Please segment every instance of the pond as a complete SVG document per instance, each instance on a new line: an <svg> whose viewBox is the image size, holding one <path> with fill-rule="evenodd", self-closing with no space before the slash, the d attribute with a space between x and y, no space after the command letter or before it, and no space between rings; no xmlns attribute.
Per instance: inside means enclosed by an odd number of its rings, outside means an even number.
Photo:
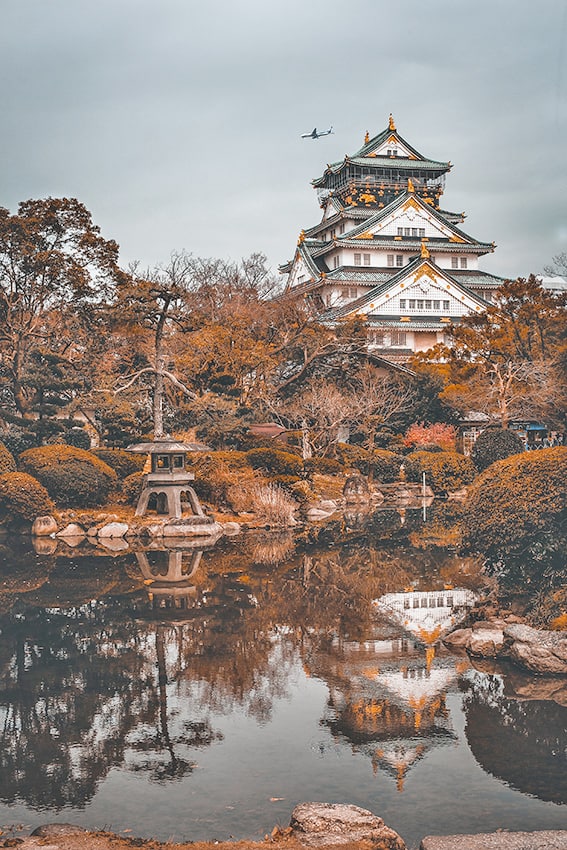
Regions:
<svg viewBox="0 0 567 850"><path fill-rule="evenodd" d="M567 820L567 710L558 680L537 679L445 650L439 638L465 612L481 582L477 564L431 542L431 525L404 513L378 520L372 537L351 538L344 546L300 543L289 536L266 532L222 541L208 551L190 547L114 552L44 540L39 554L26 542L0 548L0 828L22 823L24 830L57 820L164 840L261 838L276 825L287 826L293 806L302 801L351 802L373 811L415 848L423 835L508 829L564 828Z"/></svg>

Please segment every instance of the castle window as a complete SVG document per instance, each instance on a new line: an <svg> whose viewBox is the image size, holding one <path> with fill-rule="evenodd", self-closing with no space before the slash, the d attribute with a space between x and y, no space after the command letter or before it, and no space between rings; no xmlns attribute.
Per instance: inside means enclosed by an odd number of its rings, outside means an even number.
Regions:
<svg viewBox="0 0 567 850"><path fill-rule="evenodd" d="M433 303L433 309L437 311L440 310L440 300L434 300Z"/></svg>
<svg viewBox="0 0 567 850"><path fill-rule="evenodd" d="M357 266L361 266L361 259L362 261L361 254L359 253L354 253L354 265Z"/></svg>
<svg viewBox="0 0 567 850"><path fill-rule="evenodd" d="M390 254L388 254L387 257L387 266L389 267L393 267L394 265L394 255Z"/></svg>
<svg viewBox="0 0 567 850"><path fill-rule="evenodd" d="M406 299L400 299L399 304L401 310L405 310L406 306Z"/></svg>
<svg viewBox="0 0 567 850"><path fill-rule="evenodd" d="M402 267L403 265L403 255L396 255L396 266L398 267Z"/></svg>
<svg viewBox="0 0 567 850"><path fill-rule="evenodd" d="M449 300L443 300L443 310L449 310L450 304Z"/></svg>
<svg viewBox="0 0 567 850"><path fill-rule="evenodd" d="M371 266L370 255L369 253L365 253L364 255L363 253L363 265L366 266Z"/></svg>
<svg viewBox="0 0 567 850"><path fill-rule="evenodd" d="M424 306L424 300L422 299L417 299L417 309L419 310L423 310Z"/></svg>
<svg viewBox="0 0 567 850"><path fill-rule="evenodd" d="M342 234L344 233L345 229L345 224L343 223L341 223L339 229L339 233Z"/></svg>
<svg viewBox="0 0 567 850"><path fill-rule="evenodd" d="M409 308L410 310L415 309L416 303L415 299L409 299Z"/></svg>
<svg viewBox="0 0 567 850"><path fill-rule="evenodd" d="M334 269L337 269L339 266L339 258L340 257L336 256L333 259L333 265Z"/></svg>
<svg viewBox="0 0 567 850"><path fill-rule="evenodd" d="M402 235L409 237L411 233L411 229L408 227L404 227L404 234Z"/></svg>
<svg viewBox="0 0 567 850"><path fill-rule="evenodd" d="M454 269L458 268L458 258L456 257L452 257L451 260L451 268L455 268Z"/></svg>
<svg viewBox="0 0 567 850"><path fill-rule="evenodd" d="M427 310L431 310L432 306L432 301L430 300L425 300L425 309Z"/></svg>
<svg viewBox="0 0 567 850"><path fill-rule="evenodd" d="M411 233L412 237L417 237L418 233L418 228L411 228Z"/></svg>
<svg viewBox="0 0 567 850"><path fill-rule="evenodd" d="M425 237L425 228L419 228L419 237Z"/></svg>
<svg viewBox="0 0 567 850"><path fill-rule="evenodd" d="M385 343L385 339L383 331L371 331L369 335L371 342L375 345L383 347Z"/></svg>
<svg viewBox="0 0 567 850"><path fill-rule="evenodd" d="M460 265L461 269L467 269L467 259L466 257L462 257L460 260Z"/></svg>
<svg viewBox="0 0 567 850"><path fill-rule="evenodd" d="M398 227L397 230L397 235L399 236L403 236L403 227Z"/></svg>
<svg viewBox="0 0 567 850"><path fill-rule="evenodd" d="M406 346L406 338L407 336L405 332L401 331L393 330L391 333L391 346Z"/></svg>

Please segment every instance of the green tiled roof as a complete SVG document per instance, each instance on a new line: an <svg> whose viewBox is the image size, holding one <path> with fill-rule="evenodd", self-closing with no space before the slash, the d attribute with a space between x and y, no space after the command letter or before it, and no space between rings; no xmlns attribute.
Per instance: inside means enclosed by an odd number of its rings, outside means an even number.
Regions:
<svg viewBox="0 0 567 850"><path fill-rule="evenodd" d="M378 170L382 170L385 168L394 168L401 171L412 170L435 172L439 172L444 173L450 169L450 164L445 162L440 162L428 160L417 160L401 157L375 157L356 157L346 158L341 161L329 164L327 168L321 177L312 180L312 185L316 187L324 185L326 177L329 173L337 174L344 168L352 165L357 166L369 167Z"/></svg>

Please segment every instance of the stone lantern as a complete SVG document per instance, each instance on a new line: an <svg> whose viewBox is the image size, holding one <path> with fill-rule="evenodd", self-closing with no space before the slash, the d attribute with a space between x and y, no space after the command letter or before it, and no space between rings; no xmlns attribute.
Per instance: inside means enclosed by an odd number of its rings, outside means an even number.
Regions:
<svg viewBox="0 0 567 850"><path fill-rule="evenodd" d="M178 519L182 517L182 495L185 495L194 515L201 517L205 515L193 486L194 474L186 470L186 453L196 451L207 451L208 447L197 443L181 442L168 438L160 438L151 442L136 444L128 447L126 451L149 454L151 459L151 470L144 478L144 482L135 513L136 517L146 515L151 496L155 496L156 513Z"/></svg>

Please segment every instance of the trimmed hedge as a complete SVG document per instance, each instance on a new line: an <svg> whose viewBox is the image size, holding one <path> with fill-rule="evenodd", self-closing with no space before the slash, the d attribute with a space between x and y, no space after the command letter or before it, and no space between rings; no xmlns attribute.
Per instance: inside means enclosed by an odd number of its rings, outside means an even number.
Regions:
<svg viewBox="0 0 567 850"><path fill-rule="evenodd" d="M269 475L301 476L303 469L303 460L295 454L270 448L260 448L251 450L246 453L248 463L255 469L262 469Z"/></svg>
<svg viewBox="0 0 567 850"><path fill-rule="evenodd" d="M471 459L479 471L483 471L493 463L513 455L525 452L523 442L515 432L499 428L490 428L482 432L477 439L471 451Z"/></svg>
<svg viewBox="0 0 567 850"><path fill-rule="evenodd" d="M391 483L399 480L400 474L401 464L403 460L402 456L387 450L376 449L371 454L368 468L376 482Z"/></svg>
<svg viewBox="0 0 567 850"><path fill-rule="evenodd" d="M48 445L27 450L20 455L19 462L22 470L34 476L46 489L59 507L89 507L104 504L112 487L117 484L116 472L89 451L65 445Z"/></svg>
<svg viewBox="0 0 567 850"><path fill-rule="evenodd" d="M46 489L37 479L26 473L22 472L11 471L0 474L0 516L8 516L16 520L23 520L32 522L36 517L52 513L55 507Z"/></svg>
<svg viewBox="0 0 567 850"><path fill-rule="evenodd" d="M90 452L116 472L118 478L122 480L135 473L143 470L146 461L147 455L143 454L135 454L119 448L93 448Z"/></svg>
<svg viewBox="0 0 567 850"><path fill-rule="evenodd" d="M16 464L13 456L9 450L4 444L5 443L0 442L0 473L11 472L16 472Z"/></svg>
<svg viewBox="0 0 567 850"><path fill-rule="evenodd" d="M343 473L343 466L339 461L332 458L322 457L313 457L305 460L303 464L305 471L310 474L314 473L318 473L322 475L335 475Z"/></svg>
<svg viewBox="0 0 567 850"><path fill-rule="evenodd" d="M471 459L458 453L445 451L437 453L419 451L413 453L405 458L404 465L406 479L411 482L421 482L423 473L426 473L426 484L431 487L434 492L441 495L456 491L471 483L475 479L476 471Z"/></svg>
<svg viewBox="0 0 567 850"><path fill-rule="evenodd" d="M500 563L503 574L511 573L527 579L540 577L545 569L565 570L564 556L567 546L567 447L558 447L514 455L493 464L479 476L470 490L463 520L463 542L471 549L484 553L492 565Z"/></svg>
<svg viewBox="0 0 567 850"><path fill-rule="evenodd" d="M142 484L145 476L142 471L136 471L123 479L121 484L122 492L126 498L128 504L133 505L137 505L138 500L142 490Z"/></svg>

